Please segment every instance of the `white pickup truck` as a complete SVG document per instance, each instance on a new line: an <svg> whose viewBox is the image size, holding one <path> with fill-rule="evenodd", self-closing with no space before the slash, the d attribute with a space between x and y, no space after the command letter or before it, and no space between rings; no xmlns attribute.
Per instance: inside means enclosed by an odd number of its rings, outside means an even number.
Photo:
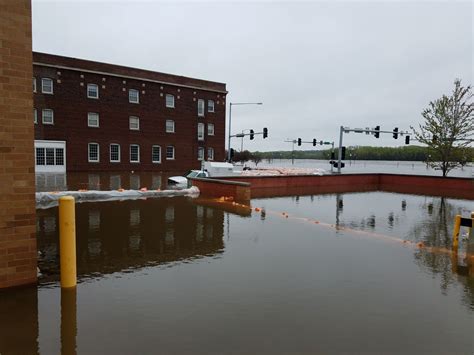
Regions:
<svg viewBox="0 0 474 355"><path fill-rule="evenodd" d="M191 170L187 172L184 176L173 176L168 178L168 184L187 184L188 178L197 178L216 177L220 177L237 176L242 174L243 166L236 166L230 163L220 162L203 162L201 170Z"/></svg>

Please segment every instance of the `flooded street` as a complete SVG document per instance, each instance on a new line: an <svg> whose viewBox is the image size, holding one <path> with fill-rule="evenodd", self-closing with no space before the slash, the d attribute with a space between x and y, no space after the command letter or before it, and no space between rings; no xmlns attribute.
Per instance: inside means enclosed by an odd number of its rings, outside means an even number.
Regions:
<svg viewBox="0 0 474 355"><path fill-rule="evenodd" d="M89 354L116 353L236 354L247 353L271 354L363 352L386 353L471 353L473 348L474 282L472 268L464 258L464 252L471 253L473 246L462 240L459 259L453 259L450 252L453 218L456 213L466 215L474 210L474 201L379 192L366 192L257 199L252 200L253 210L212 203L205 200L179 197L117 202L85 203L76 205L78 281L77 294L59 289L57 208L38 211L37 222L41 275L39 288L18 289L0 294L0 350L1 354L20 353L80 353Z"/></svg>

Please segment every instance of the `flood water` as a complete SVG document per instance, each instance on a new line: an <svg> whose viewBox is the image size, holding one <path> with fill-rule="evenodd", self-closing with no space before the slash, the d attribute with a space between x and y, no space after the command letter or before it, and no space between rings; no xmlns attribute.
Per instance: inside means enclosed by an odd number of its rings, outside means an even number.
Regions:
<svg viewBox="0 0 474 355"><path fill-rule="evenodd" d="M38 247L42 254L39 266L43 273L38 288L19 289L0 293L0 353L83 354L303 354L326 353L389 353L472 354L474 347L474 268L465 254L472 255L474 244L462 239L458 259L450 253L453 218L456 214L468 215L474 208L474 201L378 192L365 192L256 199L252 200L253 209L184 197L115 202L76 204L78 279L77 292L61 292L58 282L58 237L56 208L37 211Z"/></svg>
<svg viewBox="0 0 474 355"><path fill-rule="evenodd" d="M432 169L423 162L417 161L388 161L366 160L346 160L344 169L342 167L342 173L380 173L401 174L424 175L442 176L441 171ZM302 168L312 168L323 169L327 171L331 171L331 166L327 160L305 159L295 159L293 163L290 159L274 159L269 162L265 158L257 167L262 168L287 167ZM461 177L474 178L474 166L472 165L461 168L457 168L450 171L448 176L453 177ZM251 162L245 164L253 168L256 165Z"/></svg>

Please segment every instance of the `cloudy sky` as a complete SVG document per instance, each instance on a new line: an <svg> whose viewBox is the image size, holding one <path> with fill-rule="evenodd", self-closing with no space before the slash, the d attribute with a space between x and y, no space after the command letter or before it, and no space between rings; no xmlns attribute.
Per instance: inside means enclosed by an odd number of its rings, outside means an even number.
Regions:
<svg viewBox="0 0 474 355"><path fill-rule="evenodd" d="M263 102L263 106L233 106L232 131L236 133L249 128L259 131L268 126L270 138L264 140L259 136L253 141L245 140L244 149L255 150L291 149L291 144L283 142L288 138L338 140L339 126L372 127L379 125L388 131L396 127L404 130L421 122L421 112L431 100L451 91L454 79L460 77L465 84L473 84L473 6L471 1L299 1L277 2L221 1L217 2L183 1L57 1L33 0L33 49L38 51L99 61L212 80L226 83L229 93L228 102ZM402 140L395 141L389 134L380 138L352 133L344 136L345 145L371 145L390 146L403 144ZM233 140L233 146L240 147L240 141ZM302 149L312 149L312 145L305 145Z"/></svg>

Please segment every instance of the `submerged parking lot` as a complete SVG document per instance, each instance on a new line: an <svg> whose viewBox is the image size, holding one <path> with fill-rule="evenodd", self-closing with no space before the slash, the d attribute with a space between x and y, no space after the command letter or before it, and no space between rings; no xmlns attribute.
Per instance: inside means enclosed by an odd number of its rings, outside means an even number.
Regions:
<svg viewBox="0 0 474 355"><path fill-rule="evenodd" d="M453 219L456 214L468 214L474 210L474 201L448 198L378 192L363 192L253 199L251 209L199 199L179 197L117 202L85 203L76 205L78 278L77 295L61 294L58 282L57 208L38 211L37 222L41 275L39 288L14 290L0 295L2 329L11 329L1 333L0 352L51 353L76 351L80 353L245 353L392 352L469 353L472 349L472 326L474 319L474 280L464 255L472 255L472 246L465 240L461 242L461 252L456 260L450 252ZM24 329L20 337L17 330Z"/></svg>

